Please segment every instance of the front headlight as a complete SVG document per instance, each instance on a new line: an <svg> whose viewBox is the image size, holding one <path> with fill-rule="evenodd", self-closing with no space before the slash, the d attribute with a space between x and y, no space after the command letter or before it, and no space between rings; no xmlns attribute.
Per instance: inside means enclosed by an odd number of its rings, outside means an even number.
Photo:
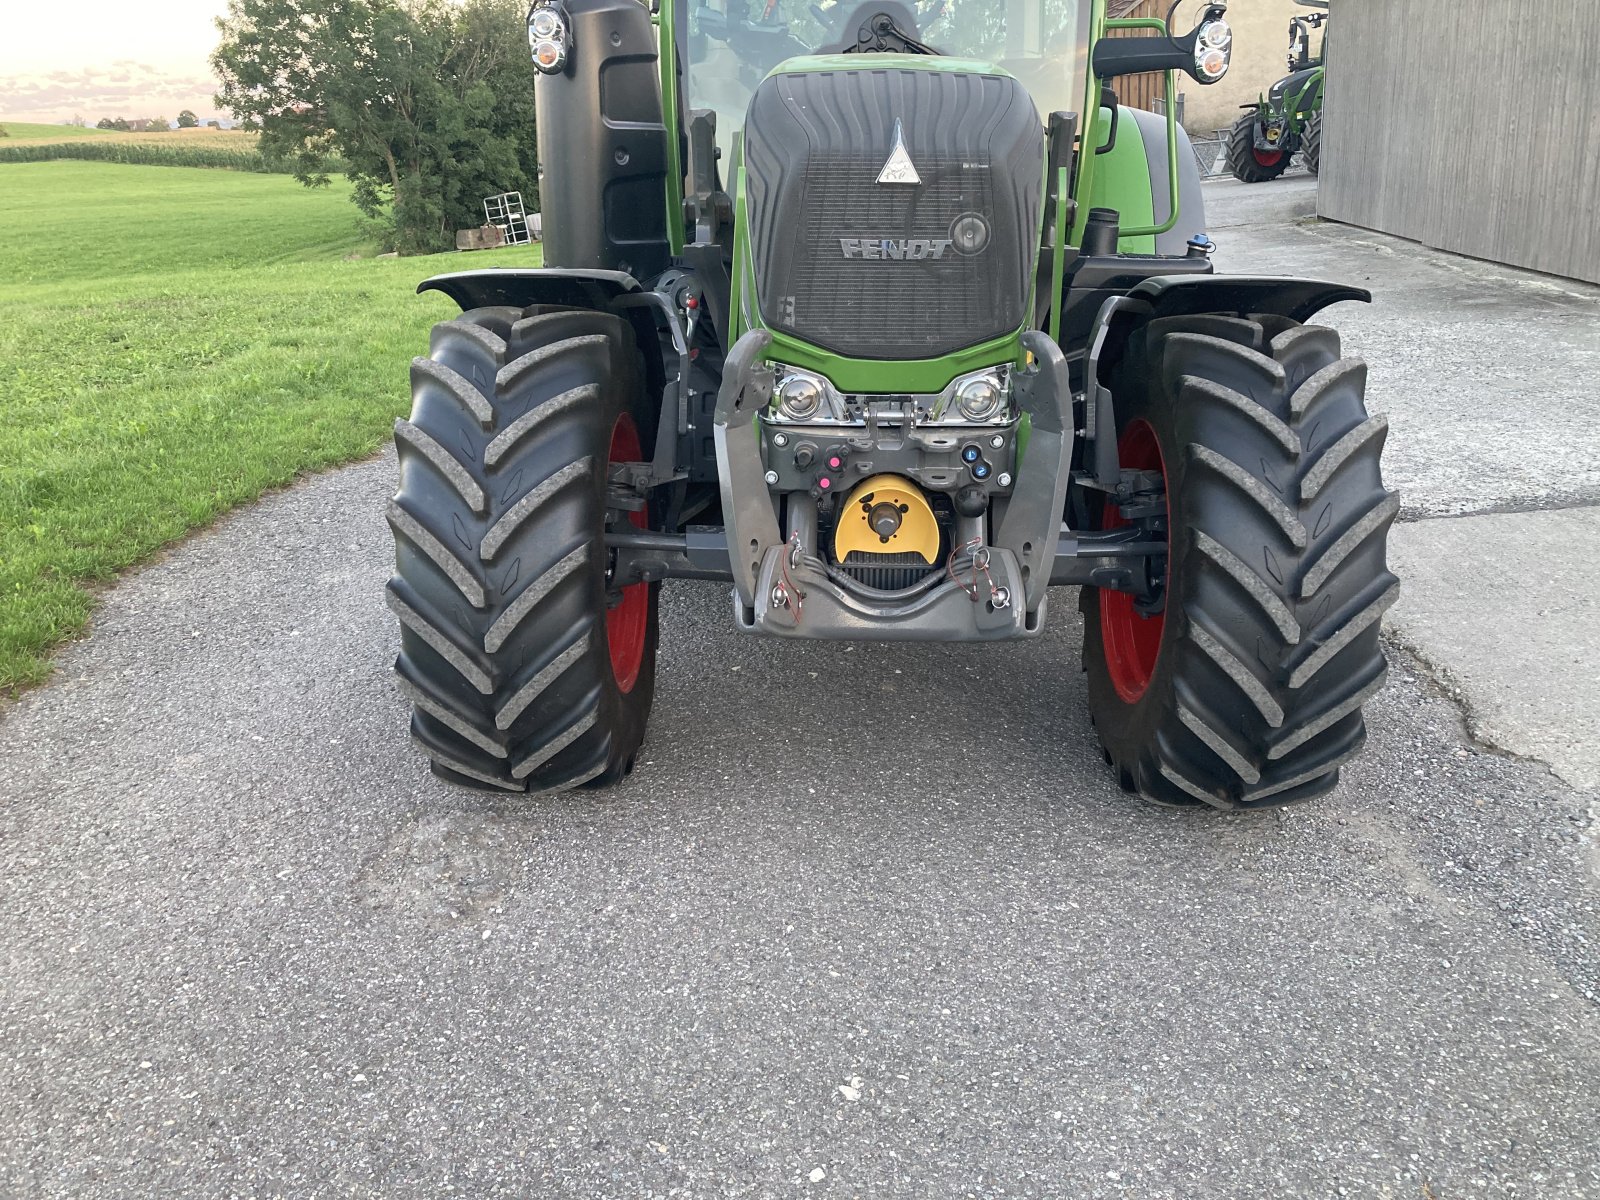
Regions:
<svg viewBox="0 0 1600 1200"><path fill-rule="evenodd" d="M1010 398L1007 366L997 366L966 374L953 380L933 402L931 416L934 422L940 424L985 424L1008 419L1010 415Z"/></svg>
<svg viewBox="0 0 1600 1200"><path fill-rule="evenodd" d="M777 390L778 412L784 419L794 421L807 421L817 416L822 407L825 394L825 387L821 380L807 374L794 373L785 378Z"/></svg>
<svg viewBox="0 0 1600 1200"><path fill-rule="evenodd" d="M968 421L981 422L989 420L998 414L1004 401L1004 395L997 378L986 374L965 380L958 385L955 395L956 408Z"/></svg>
<svg viewBox="0 0 1600 1200"><path fill-rule="evenodd" d="M960 375L937 394L843 394L824 376L807 370L773 362L774 382L766 416L769 421L788 424L861 425L874 418L892 424L902 424L908 411L914 424L955 426L1003 424L1011 419L1010 365L1000 365Z"/></svg>
<svg viewBox="0 0 1600 1200"><path fill-rule="evenodd" d="M768 411L768 419L779 422L836 424L844 422L848 416L845 400L825 377L811 371L774 363L774 385Z"/></svg>

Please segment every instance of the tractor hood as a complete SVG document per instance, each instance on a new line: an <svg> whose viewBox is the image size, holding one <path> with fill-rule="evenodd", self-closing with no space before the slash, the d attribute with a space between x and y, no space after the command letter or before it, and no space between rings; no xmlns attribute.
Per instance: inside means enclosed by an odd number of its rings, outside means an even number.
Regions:
<svg viewBox="0 0 1600 1200"><path fill-rule="evenodd" d="M756 300L764 326L853 360L932 359L1016 333L1026 321L1040 232L1044 154L1043 124L1026 89L1008 73L982 63L933 55L853 54L793 58L771 74L754 91L744 128L745 212Z"/></svg>
<svg viewBox="0 0 1600 1200"><path fill-rule="evenodd" d="M1308 84L1323 72L1320 66L1296 71L1276 81L1271 87L1268 94L1269 103L1276 108L1282 108L1286 98L1297 98L1302 96ZM1297 105L1297 111L1303 109L1304 105Z"/></svg>

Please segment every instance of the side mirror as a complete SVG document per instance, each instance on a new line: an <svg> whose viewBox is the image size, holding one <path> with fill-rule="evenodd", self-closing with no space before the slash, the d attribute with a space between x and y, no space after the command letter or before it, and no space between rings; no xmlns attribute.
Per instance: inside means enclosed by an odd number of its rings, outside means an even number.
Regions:
<svg viewBox="0 0 1600 1200"><path fill-rule="evenodd" d="M1157 35L1120 38L1101 38L1095 46L1091 62L1096 76L1103 80L1119 76L1156 71L1183 70L1201 84L1216 83L1226 75L1231 60L1232 32L1225 18L1226 3L1218 1L1207 5L1196 27L1182 38Z"/></svg>

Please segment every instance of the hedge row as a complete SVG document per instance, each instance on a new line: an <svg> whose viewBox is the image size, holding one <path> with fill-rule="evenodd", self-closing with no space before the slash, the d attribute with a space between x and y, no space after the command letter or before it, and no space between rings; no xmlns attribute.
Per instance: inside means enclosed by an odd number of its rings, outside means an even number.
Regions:
<svg viewBox="0 0 1600 1200"><path fill-rule="evenodd" d="M38 162L60 159L71 159L141 165L217 168L263 173L291 174L295 168L289 160L268 158L259 151L210 146L187 146L82 140L71 142L18 146L0 145L0 163ZM339 164L332 164L331 171L343 170Z"/></svg>

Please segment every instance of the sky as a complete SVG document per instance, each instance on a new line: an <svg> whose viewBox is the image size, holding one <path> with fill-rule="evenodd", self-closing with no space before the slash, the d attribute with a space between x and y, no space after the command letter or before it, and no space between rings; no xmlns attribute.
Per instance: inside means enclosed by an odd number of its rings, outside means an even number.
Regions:
<svg viewBox="0 0 1600 1200"><path fill-rule="evenodd" d="M226 0L149 0L145 3L111 0L0 0L4 31L0 39L0 117L23 121L55 122L80 115L91 125L102 117L164 117L171 121L185 108L194 111L201 120L228 115L218 111L211 98L216 86L207 61L218 40L213 20L226 10Z"/></svg>

